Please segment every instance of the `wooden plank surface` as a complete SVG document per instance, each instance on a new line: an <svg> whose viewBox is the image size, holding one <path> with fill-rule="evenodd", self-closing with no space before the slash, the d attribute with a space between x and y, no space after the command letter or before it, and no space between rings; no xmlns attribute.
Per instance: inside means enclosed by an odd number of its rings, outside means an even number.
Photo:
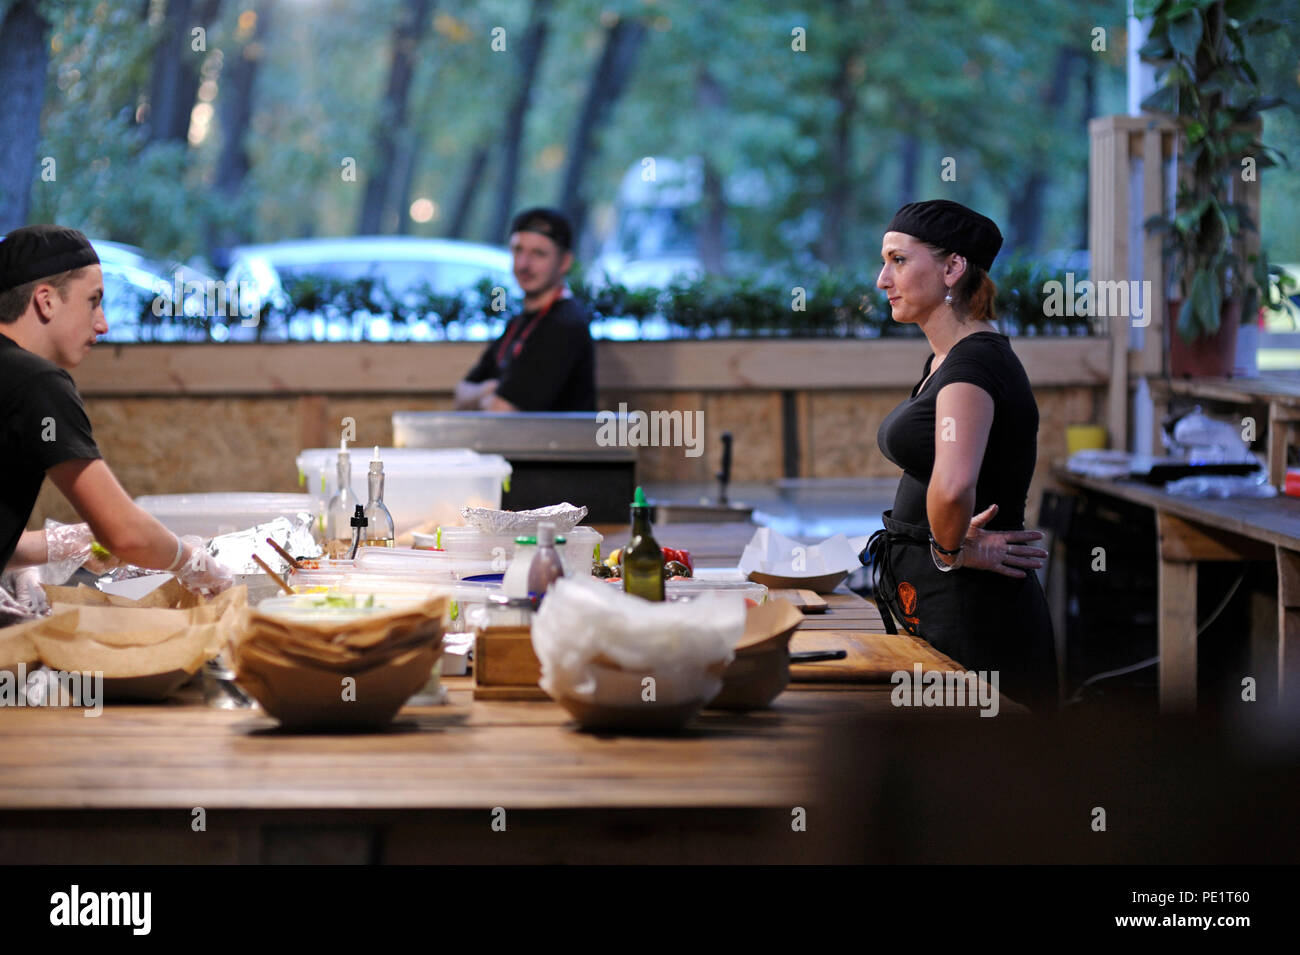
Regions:
<svg viewBox="0 0 1300 955"><path fill-rule="evenodd" d="M317 735L284 733L270 718L245 711L214 710L200 705L112 706L95 719L71 709L15 709L0 720L0 808L349 808L534 808L787 806L813 792L816 781L812 758L824 719L855 710L892 711L885 686L851 693L783 693L771 710L750 714L705 712L681 735L654 737L595 735L577 731L558 704L472 701L468 682L460 678L449 707L407 706L387 732Z"/></svg>
<svg viewBox="0 0 1300 955"><path fill-rule="evenodd" d="M1284 405L1300 408L1300 380L1273 377L1262 377L1253 379L1225 378L1170 379L1153 382L1152 387L1167 393L1240 403L1276 401Z"/></svg>
<svg viewBox="0 0 1300 955"><path fill-rule="evenodd" d="M834 630L808 630L802 628L792 637L791 651L826 650L846 650L848 656L843 660L791 665L792 687L799 688L799 684L836 683L888 683L895 672L902 671L911 672L915 663L921 663L923 670L962 670L961 666L923 641L905 634L896 635Z"/></svg>
<svg viewBox="0 0 1300 955"><path fill-rule="evenodd" d="M237 395L332 394L448 394L482 352L484 342L443 341L386 343L162 344L99 345L85 358L74 376L83 397L182 394ZM852 389L870 381L875 388L910 389L930 347L924 339L802 340L750 340L715 341L595 342L598 389L690 391ZM1014 348L1036 386L1099 385L1107 380L1108 341L1104 338L1017 338Z"/></svg>
<svg viewBox="0 0 1300 955"><path fill-rule="evenodd" d="M1058 466L1052 469L1052 476L1062 484L1093 490L1144 505L1191 521L1292 550L1300 550L1300 500L1281 495L1271 498L1233 498L1217 500L1194 499L1167 494L1157 486L1129 480L1106 480L1075 475Z"/></svg>
<svg viewBox="0 0 1300 955"><path fill-rule="evenodd" d="M179 810L186 826L191 808L246 810L444 810L502 807L528 809L746 809L788 807L814 796L818 786L816 752L828 722L866 711L884 718L908 718L891 704L889 675L919 662L927 669L960 669L920 640L883 635L874 605L849 591L826 595L827 614L807 617L792 641L792 649L846 649L847 660L794 666L791 686L766 710L749 713L703 711L681 734L647 737L583 733L555 702L475 700L470 677L446 678L450 704L433 707L417 696L385 731L350 734L288 733L259 711L210 709L191 687L167 705L109 705L94 719L75 709L11 708L0 714L0 810ZM733 564L753 528L677 525L688 530L675 542ZM1023 715L1025 709L1004 698L1000 712ZM970 717L973 707L945 711L950 718Z"/></svg>

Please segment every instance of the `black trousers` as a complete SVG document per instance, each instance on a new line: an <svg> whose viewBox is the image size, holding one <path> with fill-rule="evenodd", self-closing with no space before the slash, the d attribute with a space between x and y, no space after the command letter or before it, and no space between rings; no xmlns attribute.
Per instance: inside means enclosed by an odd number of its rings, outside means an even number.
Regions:
<svg viewBox="0 0 1300 955"><path fill-rule="evenodd" d="M1029 571L1023 579L966 567L944 573L936 568L930 553L928 527L895 521L888 510L883 515L884 529L873 534L867 546L875 598L888 632L897 633L896 626L924 640L969 670L999 672L999 692L1039 713L1054 712L1058 705L1055 644L1048 605L1036 575Z"/></svg>

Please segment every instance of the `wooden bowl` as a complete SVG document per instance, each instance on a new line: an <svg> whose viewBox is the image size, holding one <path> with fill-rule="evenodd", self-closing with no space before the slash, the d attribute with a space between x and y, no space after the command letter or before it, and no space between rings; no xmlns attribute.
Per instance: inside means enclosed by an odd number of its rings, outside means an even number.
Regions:
<svg viewBox="0 0 1300 955"><path fill-rule="evenodd" d="M591 663L596 680L596 688L591 698L559 696L556 701L587 730L618 730L632 732L661 732L681 729L707 702L711 694L701 692L677 693L667 677L657 673L640 673L621 669L608 660ZM643 679L653 677L656 682L656 700L643 702ZM723 675L724 665L718 664L706 670L706 675L715 679Z"/></svg>
<svg viewBox="0 0 1300 955"><path fill-rule="evenodd" d="M736 656L725 672L722 691L707 705L711 709L749 710L765 708L784 690L790 681L789 662L789 641L803 621L803 614L787 600L777 599L750 609L747 615L746 630L736 648Z"/></svg>

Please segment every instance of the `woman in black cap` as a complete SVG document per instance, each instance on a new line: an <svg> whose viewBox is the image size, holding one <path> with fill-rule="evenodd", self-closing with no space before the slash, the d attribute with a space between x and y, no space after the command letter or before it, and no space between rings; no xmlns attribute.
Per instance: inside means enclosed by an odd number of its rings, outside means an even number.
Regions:
<svg viewBox="0 0 1300 955"><path fill-rule="evenodd" d="M1055 646L1047 604L1035 573L1048 553L1033 544L1043 534L1024 530L1025 503L1035 463L1038 411L1024 367L993 323L995 287L987 274L1003 240L993 221L953 201L935 200L903 205L883 235L882 266L876 285L888 295L894 321L919 325L933 348L916 388L882 422L876 439L885 456L904 470L892 508L883 515L884 527L868 543L877 601L889 632L895 632L893 620L972 671L997 671L1000 691L1038 712L1054 710L1057 702Z"/></svg>

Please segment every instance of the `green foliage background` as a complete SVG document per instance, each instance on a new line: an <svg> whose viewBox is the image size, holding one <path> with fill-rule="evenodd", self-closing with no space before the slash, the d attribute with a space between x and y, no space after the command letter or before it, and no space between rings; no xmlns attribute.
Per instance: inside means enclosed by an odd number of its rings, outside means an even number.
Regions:
<svg viewBox="0 0 1300 955"><path fill-rule="evenodd" d="M845 261L825 264L869 270L876 262L880 232L901 197L903 137L917 138L916 198L948 197L974 205L1004 223L1036 169L1047 176L1043 236L1036 251L1079 248L1084 238L1088 143L1079 71L1059 109L1045 106L1043 92L1062 48L1091 63L1096 116L1124 112L1125 4L1095 0L847 0L800 4L761 0L708 4L677 0L557 0L527 123L517 202L556 202L570 135L611 15L640 17L649 29L631 84L602 134L584 186L595 232L610 227L619 178L644 156L704 156L725 176L761 169L770 192L763 205L730 209L731 225L751 259L772 266L816 263L818 230L832 168L835 73L848 63L856 102L850 145L852 186ZM148 89L160 14L142 19L142 3L68 0L44 5L52 25L50 70L40 155L57 161L56 182L33 181L32 221L61 221L170 259L206 255L208 238L220 224L241 224L253 240L353 234L367 177L375 174L374 142L400 0L276 0L246 142L252 165L241 195L229 201L210 188L223 132L218 121L197 144L147 144L133 117ZM530 12L525 0L441 0L421 51L410 104L421 142L411 196L432 198L441 214L428 224L409 223L411 235L441 235L472 147L495 136L511 92L515 63L489 46L492 27L504 26L515 50ZM1284 167L1264 171L1263 237L1273 260L1300 261L1300 175ZM1261 37L1259 69L1296 93L1300 61L1295 42ZM225 0L206 40L205 68L221 79L213 59L232 47L236 22L248 2ZM1300 127L1294 114L1270 113L1263 138L1293 158L1300 153ZM486 232L497 181L493 160L476 198L468 238L501 242ZM703 109L696 92L701 71L707 71L724 96L721 108ZM343 181L339 166L346 156L357 160L357 182ZM956 159L957 182L940 180L941 161ZM793 28L806 29L806 53L790 49ZM1300 0L1273 4L1296 22ZM1105 29L1105 51L1092 50L1097 27Z"/></svg>

